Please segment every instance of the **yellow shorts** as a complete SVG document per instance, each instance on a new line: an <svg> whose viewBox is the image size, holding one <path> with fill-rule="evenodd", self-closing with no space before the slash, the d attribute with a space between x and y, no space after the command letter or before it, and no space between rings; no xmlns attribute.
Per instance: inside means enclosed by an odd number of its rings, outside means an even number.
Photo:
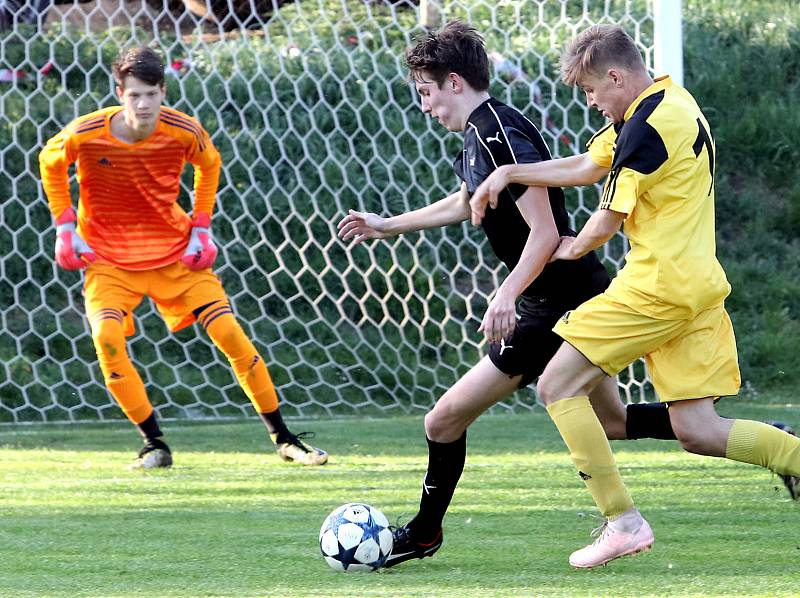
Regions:
<svg viewBox="0 0 800 598"><path fill-rule="evenodd" d="M125 270L108 264L94 263L89 265L85 271L84 292L86 312L89 318L101 309L118 308L125 314L123 323L124 333L129 336L135 331L132 313L146 295L151 298L170 330L174 332L192 324L195 320L193 310L216 301L228 301L220 280L211 270L192 271L180 261L154 270L136 271Z"/></svg>
<svg viewBox="0 0 800 598"><path fill-rule="evenodd" d="M601 294L589 300L562 317L552 330L579 351L591 362L609 375L615 375L643 355L660 402L737 395L741 382L734 331L729 316L722 305L702 311L692 319L674 320L656 319L642 314Z"/></svg>

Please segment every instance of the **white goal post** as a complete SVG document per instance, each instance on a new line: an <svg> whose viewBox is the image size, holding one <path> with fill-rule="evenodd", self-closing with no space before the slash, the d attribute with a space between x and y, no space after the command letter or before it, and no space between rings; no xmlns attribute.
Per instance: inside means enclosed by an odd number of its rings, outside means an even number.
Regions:
<svg viewBox="0 0 800 598"><path fill-rule="evenodd" d="M654 0L654 69L657 74L669 74L676 83L683 86L683 44L682 21L682 0Z"/></svg>
<svg viewBox="0 0 800 598"><path fill-rule="evenodd" d="M0 423L116 420L123 417L103 386L83 308L80 273L60 271L53 262L54 229L38 177L37 155L45 141L76 116L116 102L109 65L121 47L134 43L158 46L169 62L168 104L199 117L223 155L224 166L213 230L221 252L216 265L238 317L268 363L287 416L407 413L427 409L484 351L477 329L489 296L505 275L477 230L465 224L350 248L338 241L334 226L350 207L393 215L448 195L456 185L450 159L461 141L421 115L403 68L403 52L424 30L420 18L467 20L484 34L493 63L492 95L519 108L540 128L554 155L577 153L600 123L586 108L581 94L558 83L558 52L572 35L594 22L617 22L633 35L650 66L680 74L680 43L653 44L680 35L680 0L420 0L309 0L250 3L272 8L247 19L248 29L237 28L238 12L214 23L183 12L170 0L93 0L63 4L0 2L0 274ZM147 301L136 312L137 334L128 341L131 354L161 419L239 417L253 414L225 361L198 327L171 336ZM639 362L619 377L626 401L649 400L653 391ZM568 201L579 227L597 206L596 189L569 190ZM599 253L611 272L621 266L626 246L620 235ZM537 403L533 390L521 391L494 409L530 409ZM190 206L191 175L185 174L181 203Z"/></svg>

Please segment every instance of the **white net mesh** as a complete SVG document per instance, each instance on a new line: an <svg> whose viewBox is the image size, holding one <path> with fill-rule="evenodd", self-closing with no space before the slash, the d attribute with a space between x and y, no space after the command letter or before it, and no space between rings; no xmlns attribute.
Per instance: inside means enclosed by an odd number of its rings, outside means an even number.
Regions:
<svg viewBox="0 0 800 598"><path fill-rule="evenodd" d="M348 248L336 239L335 224L351 208L393 215L441 198L457 187L450 163L461 141L421 115L403 69L403 51L423 30L418 6L403 2L324 0L300 2L186 2L200 17L187 11L182 2L126 2L111 0L53 5L8 0L0 3L0 195L2 199L0 309L0 422L118 419L122 416L103 386L83 310L80 274L56 269L52 257L54 231L38 179L37 154L45 141L78 115L115 103L109 66L121 48L135 43L159 46L169 61L168 104L199 117L223 155L224 167L213 228L221 253L216 265L238 317L267 360L286 415L404 412L426 408L478 359L483 351L476 330L490 294L505 274L477 231L466 224ZM540 128L554 155L572 155L601 123L585 109L581 95L557 83L556 61L563 43L592 22L618 22L635 36L650 64L652 45L652 8L647 1L542 0L519 2L474 1L422 3L428 13L469 21L484 33L495 67L491 92L521 110ZM136 312L138 332L128 346L161 418L226 417L252 413L224 358L197 327L171 336L147 301ZM620 384L627 400L640 401L651 392L640 362L622 375ZM569 203L579 226L596 207L596 190L569 190ZM609 270L620 267L625 248L620 236L601 251ZM533 391L526 389L496 408L510 409L535 405ZM191 176L186 173L181 202L188 210Z"/></svg>

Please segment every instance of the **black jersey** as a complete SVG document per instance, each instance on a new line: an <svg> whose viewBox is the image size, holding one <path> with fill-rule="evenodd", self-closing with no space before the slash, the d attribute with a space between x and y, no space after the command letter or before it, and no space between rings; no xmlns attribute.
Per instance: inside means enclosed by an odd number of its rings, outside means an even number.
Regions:
<svg viewBox="0 0 800 598"><path fill-rule="evenodd" d="M480 184L499 166L506 164L531 163L551 159L550 153L537 128L517 110L491 97L471 113L465 126L463 151L453 164L458 177L466 183L468 194L472 195ZM499 196L497 208L487 210L482 225L492 248L499 259L511 270L516 267L530 232L530 228L515 204L528 188L522 184L509 185ZM569 300L586 295L589 288L595 288L600 279L607 279L607 273L592 251L581 259L573 261L557 261L546 265L542 272L522 293L523 297L562 299ZM569 221L562 188L550 187L548 191L550 204L558 234L562 236L575 236L576 232L569 228Z"/></svg>

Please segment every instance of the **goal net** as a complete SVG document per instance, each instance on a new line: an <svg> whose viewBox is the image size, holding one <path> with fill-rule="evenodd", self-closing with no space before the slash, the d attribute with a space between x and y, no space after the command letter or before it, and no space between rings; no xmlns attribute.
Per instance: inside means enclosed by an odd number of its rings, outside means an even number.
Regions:
<svg viewBox="0 0 800 598"><path fill-rule="evenodd" d="M450 165L461 141L421 113L403 67L403 52L426 27L455 18L468 21L484 34L493 64L491 94L523 111L539 128L556 157L578 153L601 121L586 109L582 94L558 83L557 59L564 43L592 22L618 22L635 37L650 65L653 51L652 0L448 1L435 2L335 0L197 2L192 14L179 1L98 0L78 3L0 2L0 200L2 204L0 227L0 423L111 420L123 417L104 388L83 308L81 273L58 270L53 261L54 229L38 177L38 154L45 141L78 115L117 103L109 66L122 47L151 44L163 51L169 66L167 104L199 117L223 155L223 172L212 229L221 252L214 267L231 298L236 315L265 358L288 416L406 413L426 409L486 351L477 329L491 293L506 274L481 236L469 223L348 247L336 238L336 224L350 208L388 215L417 208L451 193L458 185ZM136 311L137 335L129 339L129 350L160 418L221 418L253 413L226 362L198 326L171 336L147 300ZM620 387L627 401L647 400L652 391L640 362L621 374ZM579 227L597 206L597 188L568 190L569 206ZM620 267L626 247L620 235L600 251L611 272ZM529 409L537 403L533 389L522 390L493 409ZM181 205L190 209L191 168L182 183Z"/></svg>

